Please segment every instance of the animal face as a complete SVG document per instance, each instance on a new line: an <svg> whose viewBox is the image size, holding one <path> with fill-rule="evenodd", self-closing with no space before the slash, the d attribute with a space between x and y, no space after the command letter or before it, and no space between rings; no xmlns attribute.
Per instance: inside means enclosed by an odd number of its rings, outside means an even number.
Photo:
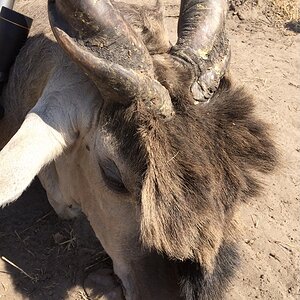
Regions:
<svg viewBox="0 0 300 300"><path fill-rule="evenodd" d="M231 80L225 76L230 54L228 42L224 30L227 1L204 1L205 10L197 1L182 1L179 24L178 41L170 50L165 33L156 35L156 26L146 25L153 16L145 13L140 21L134 5L127 15L122 5L118 9L109 1L49 1L50 24L60 46L47 39L39 55L52 56L47 63L48 72L42 82L40 90L33 93L39 97L21 127L1 152L0 205L6 204L17 198L37 173L46 190L48 198L57 213L64 217L73 217L81 210L86 214L97 236L113 261L115 273L121 278L126 299L220 299L237 263L234 215L237 205L259 192L259 186L252 171L270 172L276 163L276 153L265 124L254 116L252 98L242 90L233 86ZM27 47L36 48L36 42Z"/></svg>

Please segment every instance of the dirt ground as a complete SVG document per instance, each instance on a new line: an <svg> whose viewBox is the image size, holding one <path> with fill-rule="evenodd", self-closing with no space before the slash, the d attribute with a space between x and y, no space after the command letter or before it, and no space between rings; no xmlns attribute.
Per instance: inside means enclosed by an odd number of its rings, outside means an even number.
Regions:
<svg viewBox="0 0 300 300"><path fill-rule="evenodd" d="M239 220L241 231L241 239L240 246L242 257L241 267L228 292L227 299L239 300L246 299L300 299L300 129L300 46L299 21L285 22L276 18L276 13L266 13L266 6L262 7L248 4L241 5L244 1L233 1L227 25L232 47L231 72L237 84L245 86L252 94L256 95L257 113L271 125L281 156L280 166L273 176L263 179L265 183L265 194L240 208ZM84 216L72 221L63 221L58 218L48 203L43 189L37 179L17 202L0 211L0 278L0 299L15 300L24 299L37 300L52 299L58 300L63 299L81 300L88 299L82 282L89 272L110 263ZM175 40L175 31L178 12L178 0L166 0L166 22L173 41ZM28 0L19 0L16 9L27 5ZM23 272L4 260L7 259L23 270Z"/></svg>

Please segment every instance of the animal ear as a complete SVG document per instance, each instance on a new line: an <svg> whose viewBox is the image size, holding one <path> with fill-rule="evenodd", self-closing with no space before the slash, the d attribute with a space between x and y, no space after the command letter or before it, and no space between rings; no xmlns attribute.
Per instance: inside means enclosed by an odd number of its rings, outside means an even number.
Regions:
<svg viewBox="0 0 300 300"><path fill-rule="evenodd" d="M51 108L47 108L47 103L42 103L38 102L37 106L27 115L25 120L17 132L0 152L0 207L16 200L29 185L36 175L38 174L42 167L46 165L62 153L66 145L70 143L72 138L66 129L66 125L62 119L62 114L51 111Z"/></svg>

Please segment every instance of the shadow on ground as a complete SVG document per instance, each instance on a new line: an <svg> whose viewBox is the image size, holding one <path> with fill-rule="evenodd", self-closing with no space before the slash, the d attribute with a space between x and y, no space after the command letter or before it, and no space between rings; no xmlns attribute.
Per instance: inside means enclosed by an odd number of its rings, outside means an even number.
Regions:
<svg viewBox="0 0 300 300"><path fill-rule="evenodd" d="M1 262L5 269L0 271L9 273L16 292L16 298L24 298L32 300L51 299L67 299L69 292L75 285L83 286L83 281L87 274L96 269L110 264L109 260L104 253L89 224L84 216L71 221L60 220L48 203L45 193L37 179L18 201L0 211L0 256L7 259L27 272L28 277L7 262ZM2 285L6 283L1 280Z"/></svg>
<svg viewBox="0 0 300 300"><path fill-rule="evenodd" d="M285 24L285 28L287 28L287 29L292 31L296 33L300 33L300 22L299 20L297 21L292 21L288 22Z"/></svg>

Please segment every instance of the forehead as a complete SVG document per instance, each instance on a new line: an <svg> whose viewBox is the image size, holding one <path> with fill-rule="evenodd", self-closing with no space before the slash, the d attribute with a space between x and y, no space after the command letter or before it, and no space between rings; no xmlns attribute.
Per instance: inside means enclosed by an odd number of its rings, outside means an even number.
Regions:
<svg viewBox="0 0 300 300"><path fill-rule="evenodd" d="M95 129L94 133L90 135L90 145L94 144L96 158L99 164L105 163L105 160L112 160L118 168L124 180L135 193L141 186L141 184L146 167L146 158L138 132L138 125L132 119L131 121L127 120L124 111L120 111L117 107L109 114L106 110L103 114L98 125Z"/></svg>
<svg viewBox="0 0 300 300"><path fill-rule="evenodd" d="M119 106L110 106L105 108L98 129L98 137L102 142L106 143L106 147L110 149L114 155L120 157L120 159L124 161L137 173L144 173L147 155L140 132L142 122L140 117L140 113L137 112L136 104L134 104L127 108Z"/></svg>
<svg viewBox="0 0 300 300"><path fill-rule="evenodd" d="M112 156L118 156L118 148L119 142L115 136L112 131L108 130L108 129L105 124L104 126L99 126L96 128L95 135L93 138L95 139L95 145L97 152L99 152L105 155Z"/></svg>

